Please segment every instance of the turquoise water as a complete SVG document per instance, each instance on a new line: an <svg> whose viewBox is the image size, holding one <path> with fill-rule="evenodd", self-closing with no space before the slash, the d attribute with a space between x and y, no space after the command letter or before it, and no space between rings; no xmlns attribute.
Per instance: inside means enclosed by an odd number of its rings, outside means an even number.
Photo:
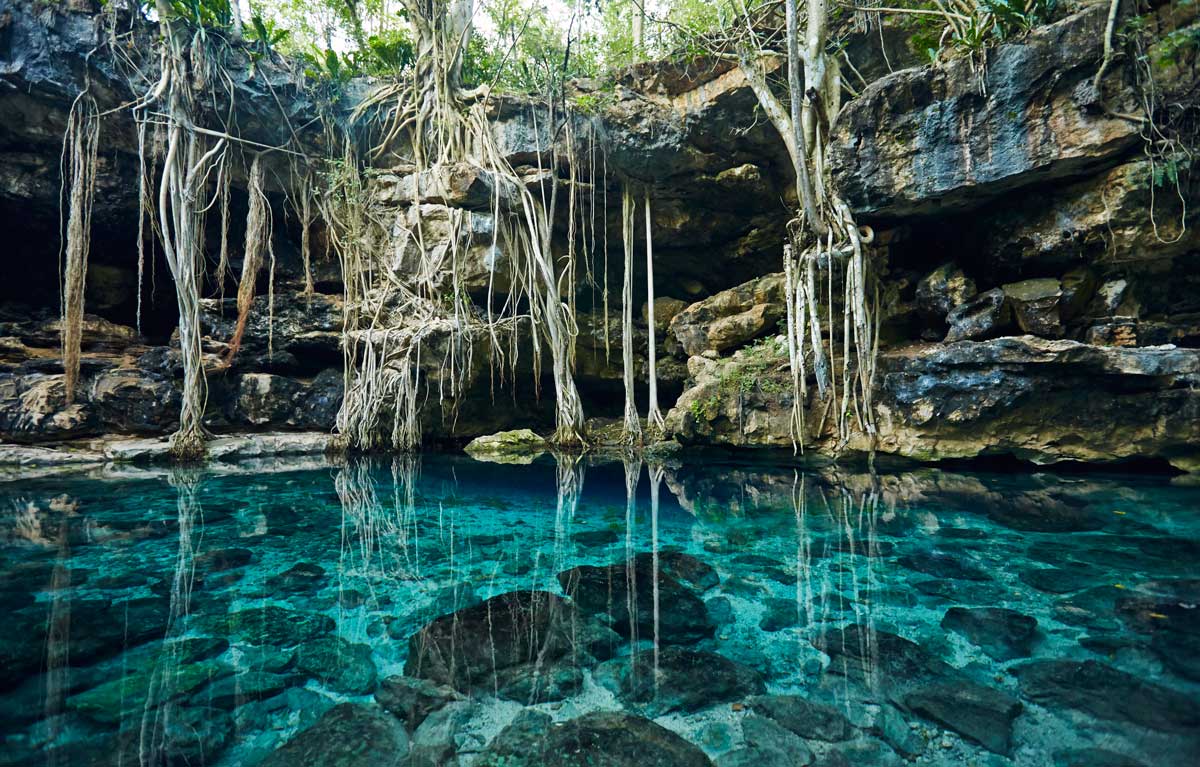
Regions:
<svg viewBox="0 0 1200 767"><path fill-rule="evenodd" d="M434 455L336 465L236 464L200 471L111 470L0 483L0 764L104 765L701 765L1146 765L1200 765L1200 489L1170 478L1095 474L839 473L754 463L657 466L596 460L509 466Z"/></svg>

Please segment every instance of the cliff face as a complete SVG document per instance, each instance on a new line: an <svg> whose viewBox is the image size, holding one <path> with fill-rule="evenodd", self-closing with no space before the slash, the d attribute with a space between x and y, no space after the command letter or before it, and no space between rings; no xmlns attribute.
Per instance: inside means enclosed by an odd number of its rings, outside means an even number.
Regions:
<svg viewBox="0 0 1200 767"><path fill-rule="evenodd" d="M909 63L888 27L886 60L873 33L849 41L857 69L872 80L838 117L830 157L835 180L861 221L874 226L881 281L882 346L877 386L878 450L926 460L1005 454L1032 461L1158 459L1189 469L1200 466L1200 243L1193 177L1180 171L1178 189L1146 152L1143 90L1124 58L1108 69L1097 100L1087 89L1100 63L1105 7L1091 6L989 53L985 66L965 60L887 71ZM629 72L610 91L578 83L570 136L550 135L544 106L514 97L496 100L491 116L498 143L528 184L548 189L551 154L604 170L594 192L582 193L592 278L573 297L578 311L577 378L590 416L614 417L620 414L620 179L651 192L661 389L668 401L668 435L687 443L790 448L791 389L785 352L775 338L785 313L778 269L783 232L794 193L786 154L737 69L716 61L644 65ZM100 30L92 13L10 2L0 16L0 165L0 216L18 236L2 259L13 278L0 294L0 438L14 442L51 442L110 434L163 434L173 428L180 372L170 345L173 300L164 277L145 290L142 335L132 328L136 297L136 144L130 125L106 132L87 305L83 396L65 407L57 335L57 160L65 112L88 72L103 110L129 99L128 87L109 65L86 59ZM274 311L259 297L236 366L210 376L209 423L214 430L329 430L341 398L341 283L336 263L324 259L321 229L314 230L316 295L301 295L300 231L275 194L277 265ZM460 236L471 291L506 289L491 249L489 181L464 168L421 179L399 166L377 168L368 189L392 216L411 216L413 189L433 226L461 208L472 222ZM478 354L476 383L449 415L431 403L424 414L427 437L460 440L499 429L548 423L548 402L535 398L531 382L494 392L485 354ZM239 123L269 144L281 140L275 93L295 126L311 126L317 108L296 73L280 65L250 67L249 60L233 65ZM233 305L212 284L205 305L206 348L215 361L233 332ZM1194 60L1184 54L1158 73L1160 91L1186 106L1196 104ZM808 403L809 444L822 451L866 450L865 439L835 445L817 403ZM1187 9L1163 6L1151 23L1197 24ZM633 341L643 381L648 310L642 309ZM610 318L601 311L605 281L612 293ZM567 189L569 166L563 161L559 181Z"/></svg>

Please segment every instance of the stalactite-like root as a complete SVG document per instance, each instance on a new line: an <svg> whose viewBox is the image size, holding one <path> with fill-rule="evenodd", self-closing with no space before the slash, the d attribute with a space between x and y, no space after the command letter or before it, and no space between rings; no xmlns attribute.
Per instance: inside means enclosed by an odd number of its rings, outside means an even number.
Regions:
<svg viewBox="0 0 1200 767"><path fill-rule="evenodd" d="M96 102L85 90L73 101L64 135L62 159L63 184L68 210L66 229L63 236L65 254L60 327L63 363L65 400L68 405L73 403L79 377L86 276L91 236L91 218L95 187L99 131L99 117Z"/></svg>
<svg viewBox="0 0 1200 767"><path fill-rule="evenodd" d="M634 215L635 206L631 190L625 185L622 194L622 230L624 250L624 262L622 300L622 344L623 376L625 399L622 441L628 445L641 445L643 438L642 429L637 409L634 392L633 328L633 297Z"/></svg>
<svg viewBox="0 0 1200 767"><path fill-rule="evenodd" d="M265 192L262 155L258 153L252 161L248 183L249 206L247 215L243 263L237 296L237 319L234 333L229 342L229 348L223 364L229 366L240 349L253 303L256 279L263 262L263 255L272 251L272 226L270 204Z"/></svg>

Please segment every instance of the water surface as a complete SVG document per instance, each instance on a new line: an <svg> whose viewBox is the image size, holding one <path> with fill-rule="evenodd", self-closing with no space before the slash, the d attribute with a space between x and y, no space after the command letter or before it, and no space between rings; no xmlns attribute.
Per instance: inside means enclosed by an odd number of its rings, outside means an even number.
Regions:
<svg viewBox="0 0 1200 767"><path fill-rule="evenodd" d="M1006 765L1188 765L1200 763L1200 490L1164 476L919 472L892 474L813 472L770 463L647 465L636 462L545 458L527 466L493 465L452 456L333 464L236 464L203 471L119 470L0 483L0 725L2 765L579 765Z"/></svg>

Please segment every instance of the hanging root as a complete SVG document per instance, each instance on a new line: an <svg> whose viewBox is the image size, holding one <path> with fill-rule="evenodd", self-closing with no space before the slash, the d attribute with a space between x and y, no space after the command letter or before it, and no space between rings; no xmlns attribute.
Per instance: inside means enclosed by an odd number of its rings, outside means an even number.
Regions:
<svg viewBox="0 0 1200 767"><path fill-rule="evenodd" d="M65 254L60 330L64 373L65 402L69 405L73 402L79 377L86 276L90 244L92 207L94 198L99 131L99 117L96 102L85 90L73 102L63 140L62 171L69 212L64 236Z"/></svg>
<svg viewBox="0 0 1200 767"><path fill-rule="evenodd" d="M635 210L634 199L627 184L622 189L622 229L624 249L624 274L622 296L622 348L625 403L623 426L623 441L630 445L640 444L642 440L642 432L634 394L633 325L633 290L634 222Z"/></svg>
<svg viewBox="0 0 1200 767"><path fill-rule="evenodd" d="M271 240L272 228L270 204L264 190L264 178L262 155L258 153L252 161L248 185L249 207L247 217L243 263L237 296L238 317L234 333L229 342L229 348L223 364L229 367L240 348L254 299L256 278L263 262L263 254L272 250Z"/></svg>

